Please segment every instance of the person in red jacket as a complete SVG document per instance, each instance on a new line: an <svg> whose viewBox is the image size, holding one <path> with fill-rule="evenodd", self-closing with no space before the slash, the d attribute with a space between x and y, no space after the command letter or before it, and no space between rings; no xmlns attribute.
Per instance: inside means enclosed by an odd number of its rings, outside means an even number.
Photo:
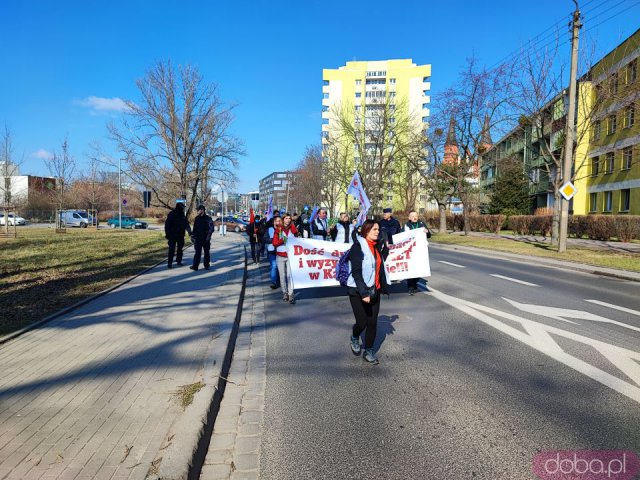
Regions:
<svg viewBox="0 0 640 480"><path fill-rule="evenodd" d="M294 291L289 261L287 254L286 245L288 240L295 237L298 233L296 228L292 221L291 214L285 213L280 221L278 217L274 223L274 233L272 243L276 250L276 258L277 264L283 296L283 300L291 304L295 304Z"/></svg>

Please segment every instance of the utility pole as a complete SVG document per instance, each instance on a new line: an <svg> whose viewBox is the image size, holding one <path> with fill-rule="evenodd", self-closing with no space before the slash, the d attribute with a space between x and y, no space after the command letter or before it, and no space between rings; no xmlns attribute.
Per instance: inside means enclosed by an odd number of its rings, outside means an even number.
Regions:
<svg viewBox="0 0 640 480"><path fill-rule="evenodd" d="M563 185L571 181L572 174L573 154L573 150L575 135L575 118L576 104L578 49L579 31L582 26L580 18L580 13L577 1L573 0L576 7L573 13L572 26L572 45L568 108L565 135L564 159L562 171L562 183ZM558 252L561 253L567 250L569 203L564 197L560 197L561 204L559 237Z"/></svg>

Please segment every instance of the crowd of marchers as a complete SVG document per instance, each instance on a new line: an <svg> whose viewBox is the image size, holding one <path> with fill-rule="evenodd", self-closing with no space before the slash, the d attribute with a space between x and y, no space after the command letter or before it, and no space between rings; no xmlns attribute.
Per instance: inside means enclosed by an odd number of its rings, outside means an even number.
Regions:
<svg viewBox="0 0 640 480"><path fill-rule="evenodd" d="M389 245L393 243L393 236L403 231L422 229L429 238L431 233L427 225L418 219L416 211L411 211L403 228L400 223L393 215L392 209L388 208L383 210L383 218L379 220L367 220L360 226L346 213L340 213L338 222L329 227L326 209L320 209L313 218L304 215L285 213L275 210L270 218L252 217L246 232L250 241L252 261L258 264L265 255L269 263L269 277L271 289L281 288L283 301L292 304L296 303L290 265L287 252L287 241L293 237L298 237L349 244L349 277L347 283L349 298L355 319L351 334L350 344L353 354L358 355L364 350L363 357L365 361L374 364L380 363L373 348L375 341L381 294L388 293L384 262L389 252ZM413 296L417 291L419 279L407 279L408 293ZM364 342L361 346L360 338L364 333Z"/></svg>

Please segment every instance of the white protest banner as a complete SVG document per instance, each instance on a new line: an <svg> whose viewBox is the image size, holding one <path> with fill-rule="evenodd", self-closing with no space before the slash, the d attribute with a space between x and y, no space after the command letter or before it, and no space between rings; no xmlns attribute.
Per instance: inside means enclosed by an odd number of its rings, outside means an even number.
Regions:
<svg viewBox="0 0 640 480"><path fill-rule="evenodd" d="M287 242L287 252L295 290L307 288L330 286L338 286L339 282L335 278L335 267L342 253L349 249L350 245L345 243L337 243L319 240L299 238L290 238Z"/></svg>
<svg viewBox="0 0 640 480"><path fill-rule="evenodd" d="M387 277L387 281L395 281L412 278L423 278L431 275L428 250L428 244L425 232L421 229L417 229L393 235L394 244L389 245L389 255L385 262Z"/></svg>

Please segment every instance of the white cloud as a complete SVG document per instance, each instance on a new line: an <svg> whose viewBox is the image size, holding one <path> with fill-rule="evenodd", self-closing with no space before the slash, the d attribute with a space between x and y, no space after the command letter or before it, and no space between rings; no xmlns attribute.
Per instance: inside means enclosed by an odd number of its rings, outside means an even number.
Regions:
<svg viewBox="0 0 640 480"><path fill-rule="evenodd" d="M32 154L33 157L44 160L48 160L52 158L53 154L50 152L46 150L41 148Z"/></svg>
<svg viewBox="0 0 640 480"><path fill-rule="evenodd" d="M85 107L89 108L94 112L128 112L130 109L125 101L118 97L109 98L90 96L84 99L75 101L76 104Z"/></svg>

